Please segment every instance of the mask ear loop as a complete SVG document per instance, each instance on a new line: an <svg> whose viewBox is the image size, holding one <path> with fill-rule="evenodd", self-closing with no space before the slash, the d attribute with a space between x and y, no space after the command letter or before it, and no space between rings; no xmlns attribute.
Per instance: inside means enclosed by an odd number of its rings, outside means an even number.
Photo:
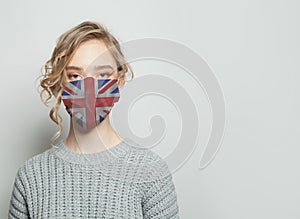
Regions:
<svg viewBox="0 0 300 219"><path fill-rule="evenodd" d="M119 71L117 72L118 76L117 81L118 79L118 84L122 81L120 79L122 76L122 71ZM121 72L121 73L120 74L120 72Z"/></svg>
<svg viewBox="0 0 300 219"><path fill-rule="evenodd" d="M124 67L121 65L120 64L117 68L118 78L117 77L118 82L118 86L119 85L121 81L120 78L123 77L124 77L124 81L126 76L125 73L127 72L124 72ZM123 85L124 87L124 84Z"/></svg>

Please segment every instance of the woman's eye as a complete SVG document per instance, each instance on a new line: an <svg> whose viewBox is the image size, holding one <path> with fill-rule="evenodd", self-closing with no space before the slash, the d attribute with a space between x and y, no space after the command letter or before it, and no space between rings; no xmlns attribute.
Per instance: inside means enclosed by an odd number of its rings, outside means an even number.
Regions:
<svg viewBox="0 0 300 219"><path fill-rule="evenodd" d="M80 75L74 74L69 74L68 77L68 79L73 80L78 80L80 77Z"/></svg>
<svg viewBox="0 0 300 219"><path fill-rule="evenodd" d="M111 74L109 73L102 73L98 74L98 77L101 78L106 78L110 77Z"/></svg>

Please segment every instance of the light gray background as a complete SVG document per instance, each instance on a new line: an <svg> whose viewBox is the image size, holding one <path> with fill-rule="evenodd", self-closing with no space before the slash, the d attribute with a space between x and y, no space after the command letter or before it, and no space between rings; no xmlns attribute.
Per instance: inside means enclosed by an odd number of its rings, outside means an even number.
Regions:
<svg viewBox="0 0 300 219"><path fill-rule="evenodd" d="M183 73L174 75L174 80L180 81L190 93L198 107L202 133L199 146L185 165L173 175L178 197L181 218L196 219L248 219L252 218L267 219L284 218L295 219L300 217L299 124L299 72L299 2L295 0L273 0L265 1L261 0L163 1L90 1L80 4L73 1L60 1L54 0L46 2L37 1L18 1L2 2L0 7L1 37L1 84L0 88L1 106L1 157L0 218L6 218L10 196L17 169L29 158L48 149L49 140L57 129L48 116L49 109L40 102L34 81L40 73L40 68L50 56L58 36L66 30L84 20L101 21L122 42L143 37L156 37L170 39L183 43L201 55L213 69L223 88L226 101L227 119L226 131L221 148L213 162L204 170L198 171L199 159L208 135L211 119L208 103L202 90L196 87L192 80L186 77ZM153 98L149 97L137 103L131 115L131 128L140 136L148 133L149 124L142 111ZM136 76L154 73L172 76L172 72L167 70L174 67L155 61L134 63ZM168 127L165 143L169 141L169 148L156 148L157 152L164 156L172 149L172 142L179 134L176 122L180 122L180 118L167 118L166 102L156 112L166 113L166 121L172 122ZM66 134L68 117L61 107L65 120L64 125Z"/></svg>

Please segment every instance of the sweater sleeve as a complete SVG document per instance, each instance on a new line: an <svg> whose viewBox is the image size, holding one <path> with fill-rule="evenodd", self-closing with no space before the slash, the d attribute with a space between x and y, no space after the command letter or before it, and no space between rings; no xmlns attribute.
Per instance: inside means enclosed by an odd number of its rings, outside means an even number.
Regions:
<svg viewBox="0 0 300 219"><path fill-rule="evenodd" d="M155 174L154 180L149 181L145 183L144 191L144 195L142 200L143 218L146 219L179 219L179 208L177 202L177 194L175 189L175 185L174 185L172 176L166 164L158 168L159 174Z"/></svg>
<svg viewBox="0 0 300 219"><path fill-rule="evenodd" d="M8 219L25 219L30 218L26 201L26 197L24 184L22 180L22 168L20 168L17 173L15 179L13 189L11 195L9 206Z"/></svg>

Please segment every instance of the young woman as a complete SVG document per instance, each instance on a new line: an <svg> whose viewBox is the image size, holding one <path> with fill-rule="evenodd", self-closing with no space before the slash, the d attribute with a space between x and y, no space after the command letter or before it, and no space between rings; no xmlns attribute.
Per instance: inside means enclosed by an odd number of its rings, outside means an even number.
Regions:
<svg viewBox="0 0 300 219"><path fill-rule="evenodd" d="M86 21L72 28L60 36L51 58L46 63L44 77L41 81L41 99L46 103L54 96L55 104L50 113L51 119L59 126L59 130L52 139L52 147L41 153L34 156L26 161L19 169L16 175L8 213L9 218L124 218L128 219L139 218L179 218L179 210L177 202L177 195L170 171L164 160L154 152L131 145L121 138L111 126L109 120L109 114L115 103L119 100L121 91L125 81L125 74L132 68L125 61L118 42L103 26L98 23ZM58 112L62 101L70 117L70 129L67 137L56 144L53 143L60 135L62 130L62 118ZM45 102L42 98L45 92L48 96Z"/></svg>

